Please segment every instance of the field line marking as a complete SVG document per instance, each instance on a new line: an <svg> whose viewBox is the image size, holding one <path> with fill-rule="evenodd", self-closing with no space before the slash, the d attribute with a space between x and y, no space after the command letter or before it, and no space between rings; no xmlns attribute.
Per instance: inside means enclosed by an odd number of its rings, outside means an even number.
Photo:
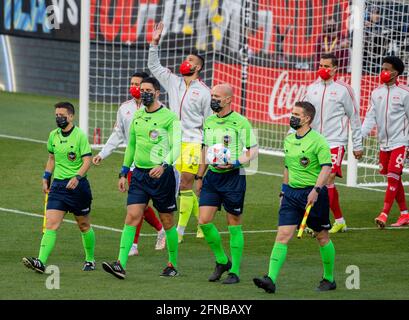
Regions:
<svg viewBox="0 0 409 320"><path fill-rule="evenodd" d="M15 136L0 134L0 138L4 138L18 140L32 142L46 144L47 142L45 141L28 138ZM257 171L256 173L263 175L273 176L278 177L280 177L284 176L282 174L274 173L263 171ZM356 186L355 188L371 191L380 192L384 193L386 191L385 190L373 188L366 187ZM342 183L337 182L336 184L342 186L347 187L347 185ZM113 153L124 154L124 152L122 151L117 151L117 150ZM247 170L250 172L256 172L253 170ZM409 195L409 193L405 193L405 195Z"/></svg>
<svg viewBox="0 0 409 320"><path fill-rule="evenodd" d="M12 213L27 216L39 218L43 219L43 215L14 209L0 207L0 212L7 213ZM243 230L243 233L251 234L266 233L276 233L278 230ZM122 230L115 228L104 226L92 224L93 228L121 233ZM347 230L358 231L377 230L377 227L352 227ZM385 229L395 230L398 229L409 229L408 227L386 227ZM76 221L66 219L62 221L72 224L76 224ZM141 233L140 236L157 236L157 233L151 234L145 234ZM229 231L220 231L219 234L229 234ZM196 235L196 233L185 233L185 235Z"/></svg>

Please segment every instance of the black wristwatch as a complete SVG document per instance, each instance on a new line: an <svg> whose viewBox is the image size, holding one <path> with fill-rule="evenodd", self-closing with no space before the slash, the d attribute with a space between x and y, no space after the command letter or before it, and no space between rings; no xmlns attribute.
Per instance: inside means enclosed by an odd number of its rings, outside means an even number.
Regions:
<svg viewBox="0 0 409 320"><path fill-rule="evenodd" d="M160 165L165 169L168 168L169 164L168 166L168 163L164 162Z"/></svg>
<svg viewBox="0 0 409 320"><path fill-rule="evenodd" d="M78 181L80 181L83 177L82 176L78 174L78 175L75 176Z"/></svg>
<svg viewBox="0 0 409 320"><path fill-rule="evenodd" d="M321 188L317 186L318 187L314 187L314 189L317 193L318 195L320 193L321 189Z"/></svg>
<svg viewBox="0 0 409 320"><path fill-rule="evenodd" d="M127 174L121 172L121 174L120 172L118 177L120 178L118 179L125 177L123 178L127 177Z"/></svg>
<svg viewBox="0 0 409 320"><path fill-rule="evenodd" d="M198 176L197 173L194 178L196 180L201 180L204 178L202 176Z"/></svg>
<svg viewBox="0 0 409 320"><path fill-rule="evenodd" d="M280 198L284 196L284 192L282 190L279 194L279 196Z"/></svg>

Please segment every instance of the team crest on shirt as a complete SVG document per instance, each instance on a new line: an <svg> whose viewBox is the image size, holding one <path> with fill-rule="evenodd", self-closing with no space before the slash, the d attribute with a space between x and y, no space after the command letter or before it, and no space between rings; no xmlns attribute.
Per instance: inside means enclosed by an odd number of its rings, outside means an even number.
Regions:
<svg viewBox="0 0 409 320"><path fill-rule="evenodd" d="M67 156L68 160L73 161L75 161L77 157L75 152L72 152L72 151L68 153Z"/></svg>
<svg viewBox="0 0 409 320"><path fill-rule="evenodd" d="M151 130L149 133L149 135L152 140L156 140L158 138L159 134L159 132L158 131L154 129L155 130Z"/></svg>
<svg viewBox="0 0 409 320"><path fill-rule="evenodd" d="M223 142L225 147L229 147L227 146L231 143L232 139L231 136L227 135L226 134L223 138Z"/></svg>
<svg viewBox="0 0 409 320"><path fill-rule="evenodd" d="M305 169L310 163L310 159L304 156L304 158L303 156L300 160L301 167L302 165Z"/></svg>

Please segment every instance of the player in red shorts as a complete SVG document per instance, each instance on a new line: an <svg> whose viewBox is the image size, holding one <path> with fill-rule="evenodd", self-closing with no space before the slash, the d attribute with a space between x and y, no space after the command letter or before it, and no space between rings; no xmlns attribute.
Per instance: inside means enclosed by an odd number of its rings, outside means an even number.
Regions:
<svg viewBox="0 0 409 320"><path fill-rule="evenodd" d="M98 165L114 151L121 143L128 144L129 128L136 110L143 106L141 101L140 90L140 82L149 75L144 72L136 72L131 76L130 93L132 95L132 99L123 103L118 110L117 115L117 119L112 133L105 145L98 155L93 158L94 165ZM158 233L157 240L155 247L156 250L160 250L164 249L166 240L165 236L165 232L161 223L151 206L147 206L143 218L137 227L134 242L130 250L129 255L131 256L139 254L138 247L138 242L142 224L144 220L145 220L156 229ZM130 172L129 179L132 172Z"/></svg>
<svg viewBox="0 0 409 320"><path fill-rule="evenodd" d="M325 54L321 56L318 73L319 78L307 88L307 93L303 100L312 103L316 110L317 114L312 124L312 128L316 130L326 138L331 148L331 152L332 170L327 184L330 206L335 218L335 222L329 232L334 233L347 230L347 226L340 207L338 192L335 185L335 177L342 177L342 172L341 165L345 151L345 147L348 143L348 122L352 130L353 152L356 159L360 159L363 155L362 146L361 124L359 114L359 106L356 102L353 90L349 85L336 79L336 74L338 63L336 56L332 54Z"/></svg>
<svg viewBox="0 0 409 320"><path fill-rule="evenodd" d="M383 58L380 79L383 84L371 92L371 98L370 107L367 112L362 128L362 134L365 138L376 124L380 151L379 158L380 174L387 176L387 187L384 200L384 206L379 216L375 218L375 222L382 230L386 225L387 219L393 204L396 199L400 209L400 216L396 223L392 224L393 227L398 227L409 224L409 216L406 203L404 189L401 177L406 155L406 151L409 141L408 127L409 113L409 87L399 84L398 80L398 76L402 74L404 70L404 64L400 58L393 56Z"/></svg>

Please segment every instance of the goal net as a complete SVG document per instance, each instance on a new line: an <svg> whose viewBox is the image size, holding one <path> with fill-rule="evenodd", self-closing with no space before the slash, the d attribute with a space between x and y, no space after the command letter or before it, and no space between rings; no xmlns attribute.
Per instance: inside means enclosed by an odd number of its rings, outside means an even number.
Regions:
<svg viewBox="0 0 409 320"><path fill-rule="evenodd" d="M361 94L363 98L361 102L368 106L371 91L379 85L379 74L381 69L382 57L389 55L394 55L400 57L403 61L406 67L404 74L400 77L399 81L404 84L408 84L409 52L409 2L400 0L365 0L364 33L363 56L363 68L361 84ZM358 169L358 182L363 185L373 186L380 185L386 185L386 178L378 174L378 161L379 145L376 139L376 130L373 130L371 136L365 140L364 145L365 154L362 163L366 164ZM403 175L404 180L407 185L407 176ZM361 116L364 116L365 107L361 112Z"/></svg>
<svg viewBox="0 0 409 320"><path fill-rule="evenodd" d="M206 62L202 78L209 86L226 81L234 86L233 108L251 120L258 132L259 142L262 152L282 157L282 142L288 131L288 120L292 105L304 96L307 86L315 80L320 56L324 53L334 53L339 59L338 77L350 84L354 69L351 64L352 48L354 33L354 7L350 0L148 0L90 0L89 108L88 113L89 135L95 145L103 145L108 138L116 119L116 111L121 103L131 98L128 92L130 76L136 71L148 71L147 64L149 44L154 24L162 19L165 25L160 45L160 55L162 64L175 72L185 56L194 50L205 57ZM400 56L408 67L409 52L408 23L408 3L396 0L365 0L363 43L360 106L362 120L366 112L371 91L379 85L378 75L382 55L393 54ZM377 172L378 150L375 130L365 141L365 157L359 164L355 179L361 184L378 185L386 182ZM163 93L160 99L167 104L167 95ZM408 76L407 70L402 78Z"/></svg>

